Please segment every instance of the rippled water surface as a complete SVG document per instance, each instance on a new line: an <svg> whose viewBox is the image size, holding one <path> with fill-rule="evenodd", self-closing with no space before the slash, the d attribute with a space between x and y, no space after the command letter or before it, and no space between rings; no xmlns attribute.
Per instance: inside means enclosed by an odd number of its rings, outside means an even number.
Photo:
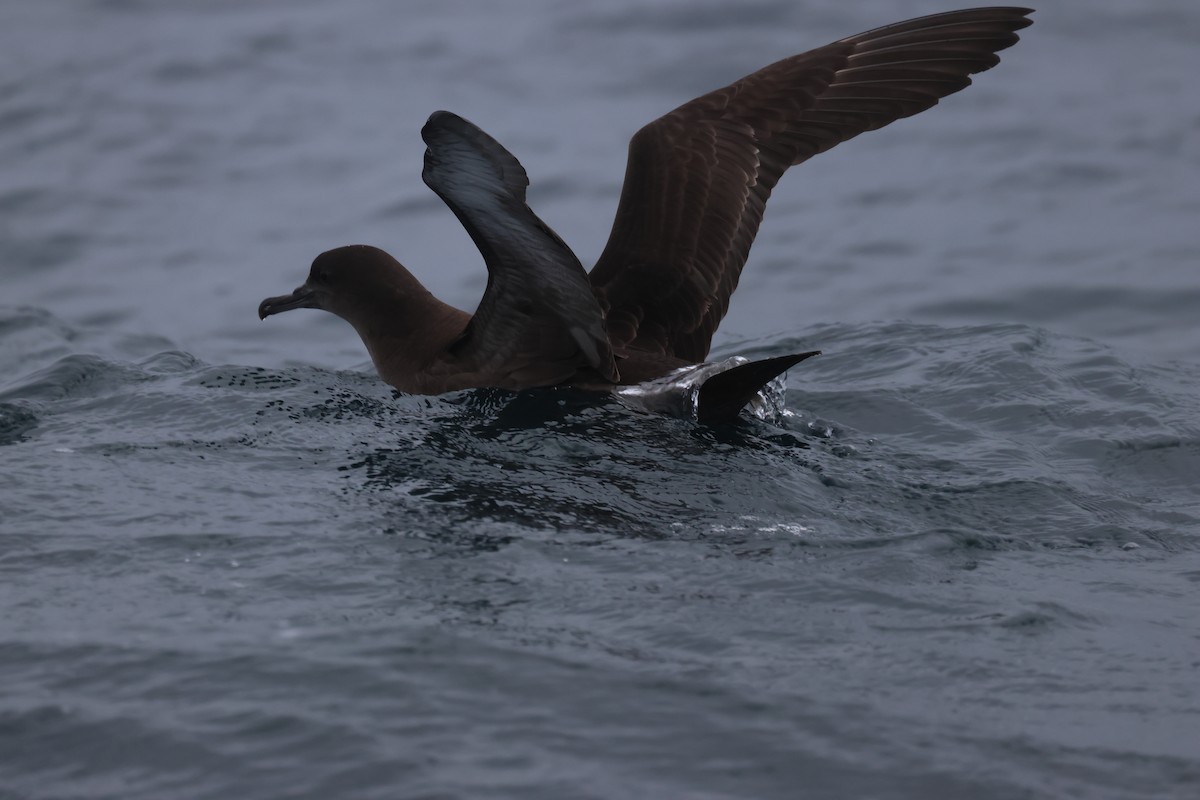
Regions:
<svg viewBox="0 0 1200 800"><path fill-rule="evenodd" d="M442 107L478 122L522 158L533 180L530 201L589 264L606 239L631 132L660 112L775 59L866 28L950 7L931 2L415 2L157 2L8 3L0 17L0 798L850 798L1196 798L1200 787L1200 180L1199 6L1189 0L1056 2L978 84L926 114L848 144L788 174L775 196L713 355L769 356L819 347L825 354L792 370L783 418L710 428L570 392L466 392L437 398L399 397L375 377L352 330L329 315L303 311L258 323L257 301L299 284L317 251L360 240L390 249L446 301L473 308L486 280L481 261L454 218L420 182L421 122Z"/></svg>

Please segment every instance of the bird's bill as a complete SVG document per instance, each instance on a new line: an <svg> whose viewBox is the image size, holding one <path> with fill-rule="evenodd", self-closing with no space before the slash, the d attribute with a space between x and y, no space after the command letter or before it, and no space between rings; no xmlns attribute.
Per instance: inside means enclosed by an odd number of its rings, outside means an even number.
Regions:
<svg viewBox="0 0 1200 800"><path fill-rule="evenodd" d="M314 292L306 285L302 285L289 295L268 298L262 301L258 309L259 320L264 320L269 316L299 308L319 308L315 300Z"/></svg>

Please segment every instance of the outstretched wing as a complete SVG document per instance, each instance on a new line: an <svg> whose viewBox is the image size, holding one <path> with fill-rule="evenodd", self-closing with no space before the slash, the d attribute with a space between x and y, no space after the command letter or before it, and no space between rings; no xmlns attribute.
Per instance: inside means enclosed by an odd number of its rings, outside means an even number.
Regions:
<svg viewBox="0 0 1200 800"><path fill-rule="evenodd" d="M473 124L447 111L434 112L421 131L427 146L422 177L457 216L484 257L488 271L488 288L454 351L486 373L510 375L514 386L548 385L564 381L582 367L590 367L609 380L618 379L602 313L581 263L569 248L526 204L527 175L518 160L495 140Z"/></svg>
<svg viewBox="0 0 1200 800"><path fill-rule="evenodd" d="M589 278L606 313L609 337L616 348L628 345L698 363L707 355L713 332L724 315L760 223L770 193L786 169L855 136L933 107L939 99L969 86L971 75L998 64L996 52L1017 42L1016 32L1031 23L1024 8L983 8L932 15L869 31L772 64L726 87L692 100L642 128L631 140L626 174L613 231Z"/></svg>

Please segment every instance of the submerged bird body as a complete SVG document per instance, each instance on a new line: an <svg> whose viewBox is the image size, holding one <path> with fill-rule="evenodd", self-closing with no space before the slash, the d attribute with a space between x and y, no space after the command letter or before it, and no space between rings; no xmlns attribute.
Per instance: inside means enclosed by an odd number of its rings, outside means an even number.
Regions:
<svg viewBox="0 0 1200 800"><path fill-rule="evenodd" d="M265 299L258 309L261 318L295 308L320 308L342 317L357 330L382 378L400 391L425 395L476 387L523 389L561 385L600 390L655 380L706 359L714 331L727 309L772 190L785 170L854 136L924 110L971 83L969 76L998 64L996 52L1017 42L1016 31L1030 24L1028 9L1001 7L948 12L875 29L781 61L683 105L645 126L631 140L625 179L610 239L590 274L569 248L526 204L527 175L517 159L478 127L448 111L435 112L421 131L427 146L423 179L455 213L483 255L489 272L487 290L473 315L435 299L408 270L384 251L364 245L341 247L317 256L306 283L290 295ZM814 351L723 369L694 387L701 419L729 419L765 383Z"/></svg>

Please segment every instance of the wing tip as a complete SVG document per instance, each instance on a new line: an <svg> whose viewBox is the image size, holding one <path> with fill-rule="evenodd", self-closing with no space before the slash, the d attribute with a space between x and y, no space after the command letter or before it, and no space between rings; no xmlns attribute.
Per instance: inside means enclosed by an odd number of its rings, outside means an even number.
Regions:
<svg viewBox="0 0 1200 800"><path fill-rule="evenodd" d="M875 28L841 39L838 43L852 44L876 41L915 32L967 24L994 24L1014 35L1014 41L996 49L1003 49L1016 42L1015 32L1031 26L1034 21L1027 16L1036 13L1036 9L1014 6L997 6L954 10L922 16Z"/></svg>
<svg viewBox="0 0 1200 800"><path fill-rule="evenodd" d="M743 407L769 382L803 360L821 355L821 351L814 350L748 362L719 373L706 380L701 387L697 398L696 415L698 421L707 424L729 423L737 419Z"/></svg>
<svg viewBox="0 0 1200 800"><path fill-rule="evenodd" d="M431 113L421 129L422 140L431 145L430 138L440 131L454 127L460 127L466 120L453 112L446 110L437 110Z"/></svg>

